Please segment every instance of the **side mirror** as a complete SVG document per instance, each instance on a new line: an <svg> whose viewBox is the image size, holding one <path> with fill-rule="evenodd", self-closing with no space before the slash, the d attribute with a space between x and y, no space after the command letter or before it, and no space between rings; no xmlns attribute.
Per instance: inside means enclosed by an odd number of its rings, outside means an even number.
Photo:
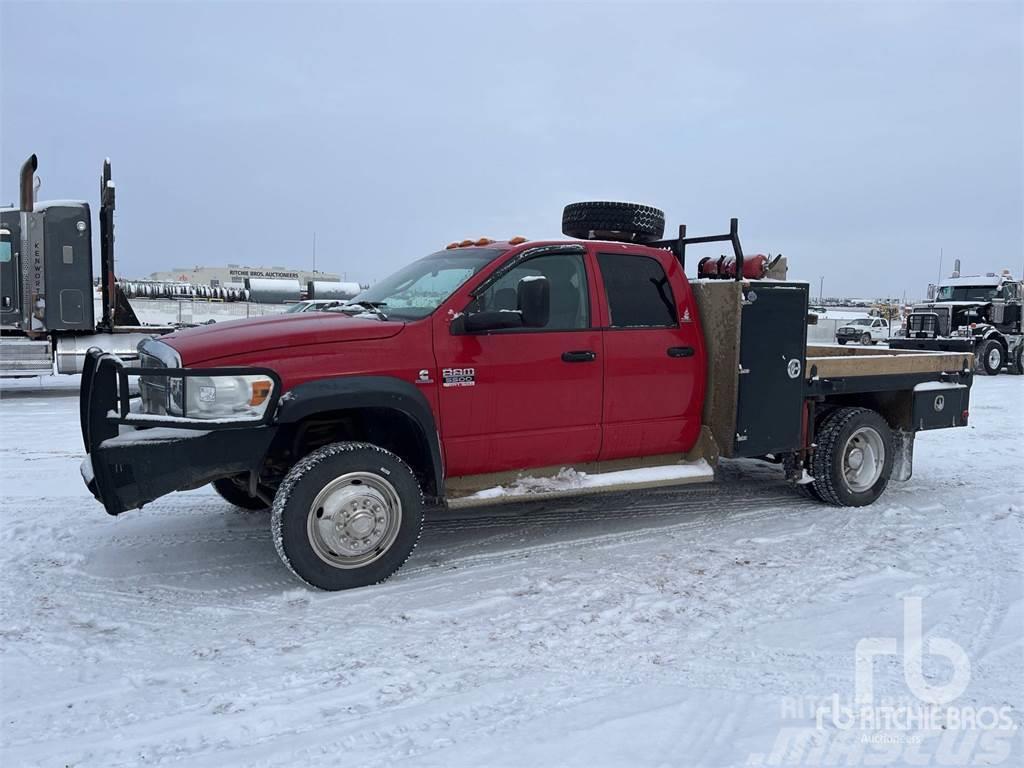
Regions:
<svg viewBox="0 0 1024 768"><path fill-rule="evenodd" d="M517 288L517 303L523 327L540 328L548 324L550 313L550 287L548 279L542 275L524 277L519 282Z"/></svg>
<svg viewBox="0 0 1024 768"><path fill-rule="evenodd" d="M547 325L550 313L550 289L548 279L542 276L527 276L519 281L517 288L517 310L484 311L466 314L451 323L451 333L458 335L464 333L477 333L526 327L539 328Z"/></svg>
<svg viewBox="0 0 1024 768"><path fill-rule="evenodd" d="M506 311L488 311L473 313L465 315L462 325L462 330L467 333L477 333L495 330L500 330L523 327L524 323L520 312L508 310Z"/></svg>

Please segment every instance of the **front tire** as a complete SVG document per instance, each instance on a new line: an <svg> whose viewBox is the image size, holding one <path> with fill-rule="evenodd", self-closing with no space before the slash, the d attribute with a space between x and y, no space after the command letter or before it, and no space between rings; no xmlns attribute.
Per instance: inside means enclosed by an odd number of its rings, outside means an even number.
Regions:
<svg viewBox="0 0 1024 768"><path fill-rule="evenodd" d="M869 346L872 342L870 334L864 333L861 337L860 342L863 346Z"/></svg>
<svg viewBox="0 0 1024 768"><path fill-rule="evenodd" d="M318 449L303 459L287 473L277 493L272 510L272 533L279 556L295 575L314 587L333 591L369 585L384 581L405 563L418 541L423 521L423 499L417 480L408 465L393 453L369 443L339 442Z"/></svg>
<svg viewBox="0 0 1024 768"><path fill-rule="evenodd" d="M815 439L817 445L812 460L815 493L825 502L837 506L865 506L874 502L885 491L892 472L894 453L893 437L889 426L877 412L865 408L843 407L833 411L822 421Z"/></svg>
<svg viewBox="0 0 1024 768"><path fill-rule="evenodd" d="M993 376L998 374L1003 367L1006 361L1005 351L1002 345L993 338L982 343L978 351L978 359L981 369L988 375Z"/></svg>
<svg viewBox="0 0 1024 768"><path fill-rule="evenodd" d="M847 339L837 339L838 344L843 345L844 345L847 343Z"/></svg>

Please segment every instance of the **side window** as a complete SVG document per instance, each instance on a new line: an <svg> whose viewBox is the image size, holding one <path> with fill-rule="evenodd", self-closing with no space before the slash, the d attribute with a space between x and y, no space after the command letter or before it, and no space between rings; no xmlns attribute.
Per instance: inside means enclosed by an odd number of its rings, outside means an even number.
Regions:
<svg viewBox="0 0 1024 768"><path fill-rule="evenodd" d="M527 276L542 276L548 279L550 293L550 310L549 321L544 328L531 330L572 330L589 328L590 323L588 286L585 266L582 255L562 253L539 256L525 260L500 278L474 300L468 308L470 312L486 311L517 310L518 283Z"/></svg>
<svg viewBox="0 0 1024 768"><path fill-rule="evenodd" d="M666 275L658 261L653 258L635 255L602 253L597 256L608 301L611 328L675 327L678 323L675 300Z"/></svg>

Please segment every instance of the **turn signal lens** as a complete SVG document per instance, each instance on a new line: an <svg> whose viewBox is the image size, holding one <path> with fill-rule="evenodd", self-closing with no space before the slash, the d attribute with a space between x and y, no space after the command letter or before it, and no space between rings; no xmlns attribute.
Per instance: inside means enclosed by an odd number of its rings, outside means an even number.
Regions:
<svg viewBox="0 0 1024 768"><path fill-rule="evenodd" d="M264 403L270 395L272 388L272 382L266 379L263 379L252 382L251 389L252 395L249 401L249 406L258 406Z"/></svg>

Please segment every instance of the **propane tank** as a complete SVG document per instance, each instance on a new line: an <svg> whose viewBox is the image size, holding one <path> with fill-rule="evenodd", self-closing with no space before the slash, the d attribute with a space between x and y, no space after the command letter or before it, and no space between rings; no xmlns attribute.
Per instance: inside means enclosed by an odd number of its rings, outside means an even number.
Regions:
<svg viewBox="0 0 1024 768"><path fill-rule="evenodd" d="M717 279L735 279L736 273L735 257L723 255L717 259L709 258L701 259L698 264L698 276L702 278ZM744 256L743 273L743 279L763 279L768 271L769 261L768 257L762 254Z"/></svg>

